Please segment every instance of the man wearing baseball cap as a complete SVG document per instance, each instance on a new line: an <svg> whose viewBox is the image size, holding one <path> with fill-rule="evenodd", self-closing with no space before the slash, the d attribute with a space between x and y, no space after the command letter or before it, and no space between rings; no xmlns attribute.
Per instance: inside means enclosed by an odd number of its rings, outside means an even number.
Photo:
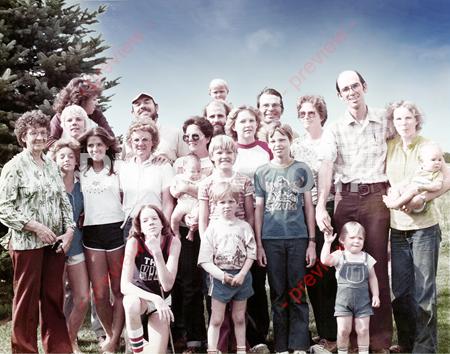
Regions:
<svg viewBox="0 0 450 354"><path fill-rule="evenodd" d="M160 138L160 142L156 152L157 155L163 155L169 159L171 164L179 157L187 155L189 152L187 145L182 138L182 129L176 130L166 126L162 126L158 120L158 105L150 94L145 92L140 92L132 101L132 108L131 112L135 116L136 120L146 120L151 119L158 127Z"/></svg>

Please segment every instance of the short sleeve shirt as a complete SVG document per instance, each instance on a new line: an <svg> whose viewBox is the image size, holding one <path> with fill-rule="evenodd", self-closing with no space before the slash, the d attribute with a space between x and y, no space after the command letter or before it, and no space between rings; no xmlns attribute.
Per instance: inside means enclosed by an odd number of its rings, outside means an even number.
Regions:
<svg viewBox="0 0 450 354"><path fill-rule="evenodd" d="M348 110L346 111L344 117L328 126L325 130L322 137L320 149L319 159L334 162L334 181L344 183L372 183L385 182L387 179L385 172L385 164L387 149L386 141L388 133L388 124L384 110L374 109L368 107L367 116L361 123L355 120Z"/></svg>
<svg viewBox="0 0 450 354"><path fill-rule="evenodd" d="M198 260L198 264L207 263L213 263L223 270L241 269L247 259L251 259L256 260L256 244L253 231L251 227L247 222L238 219L228 222L222 219L211 221L202 238Z"/></svg>
<svg viewBox="0 0 450 354"><path fill-rule="evenodd" d="M343 256L345 251L345 255L348 262L357 262L364 263L365 259L366 252L361 252L359 259L353 259L349 251L339 250L334 252L333 253L333 257L338 260L338 262L335 267L336 269L335 275L337 279L339 279L340 271L343 266L344 262L344 258ZM369 271L376 263L376 261L371 255L367 254L367 264Z"/></svg>
<svg viewBox="0 0 450 354"><path fill-rule="evenodd" d="M272 163L267 164L258 168L255 175L255 191L256 197L264 198L264 208L262 234L262 239L285 239L308 238L308 234L302 206L304 192L311 191L314 185L313 175L311 170L304 162L294 161L287 166L279 166Z"/></svg>
<svg viewBox="0 0 450 354"><path fill-rule="evenodd" d="M147 161L140 164L133 158L121 165L119 172L120 182L121 188L123 192L123 209L126 217L134 217L143 205L148 204L153 204L162 210L162 191L170 187L174 173L172 166L167 163L160 165L153 164L150 157Z"/></svg>
<svg viewBox="0 0 450 354"><path fill-rule="evenodd" d="M386 168L386 172L391 185L395 185L405 181L410 181L419 167L419 153L420 145L428 140L418 135L404 151L402 141L398 136L388 142L388 148ZM427 206L423 212L419 213L406 213L400 210L390 209L390 226L395 229L400 230L415 230L430 227L438 223L438 216L436 208L433 201L427 203Z"/></svg>
<svg viewBox="0 0 450 354"><path fill-rule="evenodd" d="M200 182L198 195L198 199L208 201L209 205L209 219L213 220L219 217L215 203L212 202L211 195L215 183L222 182L228 182L232 185L233 189L239 192L239 198L236 216L240 219L246 219L245 210L245 198L248 196L253 196L254 190L253 184L250 178L237 172L233 172L232 176L227 178L218 176L217 172L213 172L213 174Z"/></svg>
<svg viewBox="0 0 450 354"><path fill-rule="evenodd" d="M233 166L233 170L242 174L246 175L253 180L255 171L258 167L267 163L271 160L273 156L271 151L267 143L262 141L256 140L254 143L245 145L237 143L237 153L236 160Z"/></svg>
<svg viewBox="0 0 450 354"><path fill-rule="evenodd" d="M318 158L320 146L320 139L313 140L306 136L306 134L301 137L294 139L294 140L291 146L291 153L295 160L300 161L305 163L309 166L312 171L314 179L315 185L311 192L312 192L312 196L313 204L316 205L318 200L318 194L317 190L318 184L318 173L320 166L320 162ZM334 197L331 193L328 198L328 202L334 199Z"/></svg>
<svg viewBox="0 0 450 354"><path fill-rule="evenodd" d="M84 200L85 215L84 226L97 225L104 225L123 221L124 217L121 204L119 178L117 173L109 174L109 167L106 167L97 173L92 167L86 170L80 172L80 179Z"/></svg>

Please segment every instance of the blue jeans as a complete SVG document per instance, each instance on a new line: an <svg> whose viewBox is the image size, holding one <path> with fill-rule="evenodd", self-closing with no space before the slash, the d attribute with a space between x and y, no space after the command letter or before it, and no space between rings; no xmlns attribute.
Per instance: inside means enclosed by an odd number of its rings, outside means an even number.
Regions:
<svg viewBox="0 0 450 354"><path fill-rule="evenodd" d="M420 353L437 353L437 335L436 278L441 231L438 224L427 228L407 231L391 229L392 289L394 296L392 304L395 319L397 326L399 343L407 352Z"/></svg>
<svg viewBox="0 0 450 354"><path fill-rule="evenodd" d="M299 297L300 290L296 292L296 297L291 296L290 290L298 288L298 283L302 284L306 271L306 250L308 243L308 239L281 239L279 240L263 240L263 245L267 259L268 278L271 291L273 320L275 347L275 352L281 352L291 350L305 350L309 348L309 333L308 329L309 321L309 311L304 290Z"/></svg>

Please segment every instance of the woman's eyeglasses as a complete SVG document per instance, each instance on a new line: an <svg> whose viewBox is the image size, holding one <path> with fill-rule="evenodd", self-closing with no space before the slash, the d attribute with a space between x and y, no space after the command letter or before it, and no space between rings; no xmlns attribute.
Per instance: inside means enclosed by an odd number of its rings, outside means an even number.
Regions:
<svg viewBox="0 0 450 354"><path fill-rule="evenodd" d="M200 135L195 133L190 135L188 134L184 134L183 137L183 141L185 142L189 142L190 140L194 141L194 142L199 140L200 139Z"/></svg>

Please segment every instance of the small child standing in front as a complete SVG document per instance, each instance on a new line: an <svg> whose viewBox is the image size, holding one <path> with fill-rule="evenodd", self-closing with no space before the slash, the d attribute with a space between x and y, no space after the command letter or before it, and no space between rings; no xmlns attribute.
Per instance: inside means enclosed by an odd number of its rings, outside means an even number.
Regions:
<svg viewBox="0 0 450 354"><path fill-rule="evenodd" d="M208 353L218 353L217 348L220 330L225 314L226 305L232 301L232 316L237 347L237 354L246 354L246 331L245 316L247 299L253 295L252 278L249 271L256 256L256 244L252 228L247 222L236 217L236 212L239 200L239 193L235 191L230 183L224 182L215 183L211 196L212 201L216 206L219 217L211 222L202 237L198 263L213 278L210 283L209 294L212 298L212 310L208 334Z"/></svg>
<svg viewBox="0 0 450 354"><path fill-rule="evenodd" d="M428 142L421 145L419 149L419 157L420 167L415 173L411 181L404 181L399 184L391 188L387 196L383 196L383 200L388 208L397 209L408 203L417 195L423 192L435 192L441 189L443 184L443 179L442 168L444 160L442 151L438 144L432 142ZM423 211L423 207L422 209L412 211L419 212Z"/></svg>
<svg viewBox="0 0 450 354"><path fill-rule="evenodd" d="M209 87L209 94L212 98L213 99L227 101L227 97L229 93L229 88L228 84L225 80L221 79L214 79L210 82Z"/></svg>
<svg viewBox="0 0 450 354"><path fill-rule="evenodd" d="M180 223L185 215L190 215L193 221L198 221L198 199L186 193L180 193L179 190L182 184L187 184L195 187L202 178L201 171L201 165L200 160L195 154L189 154L184 157L182 167L183 173L175 175L170 191L173 197L177 198L177 204L171 216L171 227L175 235L180 238L181 237L179 231ZM185 238L193 242L195 230L190 229L189 232Z"/></svg>
<svg viewBox="0 0 450 354"><path fill-rule="evenodd" d="M370 317L373 313L372 307L380 307L378 280L376 276L374 267L376 260L361 249L364 247L365 231L364 226L354 221L345 223L341 230L339 240L345 250L337 250L330 254L330 247L337 235L325 234L325 241L320 258L324 265L335 267L338 286L335 307L335 313L338 328L337 339L338 354L347 354L348 350L349 339L354 319L358 346L360 354L368 354L370 341L369 330ZM369 288L372 295L372 300L370 299Z"/></svg>

